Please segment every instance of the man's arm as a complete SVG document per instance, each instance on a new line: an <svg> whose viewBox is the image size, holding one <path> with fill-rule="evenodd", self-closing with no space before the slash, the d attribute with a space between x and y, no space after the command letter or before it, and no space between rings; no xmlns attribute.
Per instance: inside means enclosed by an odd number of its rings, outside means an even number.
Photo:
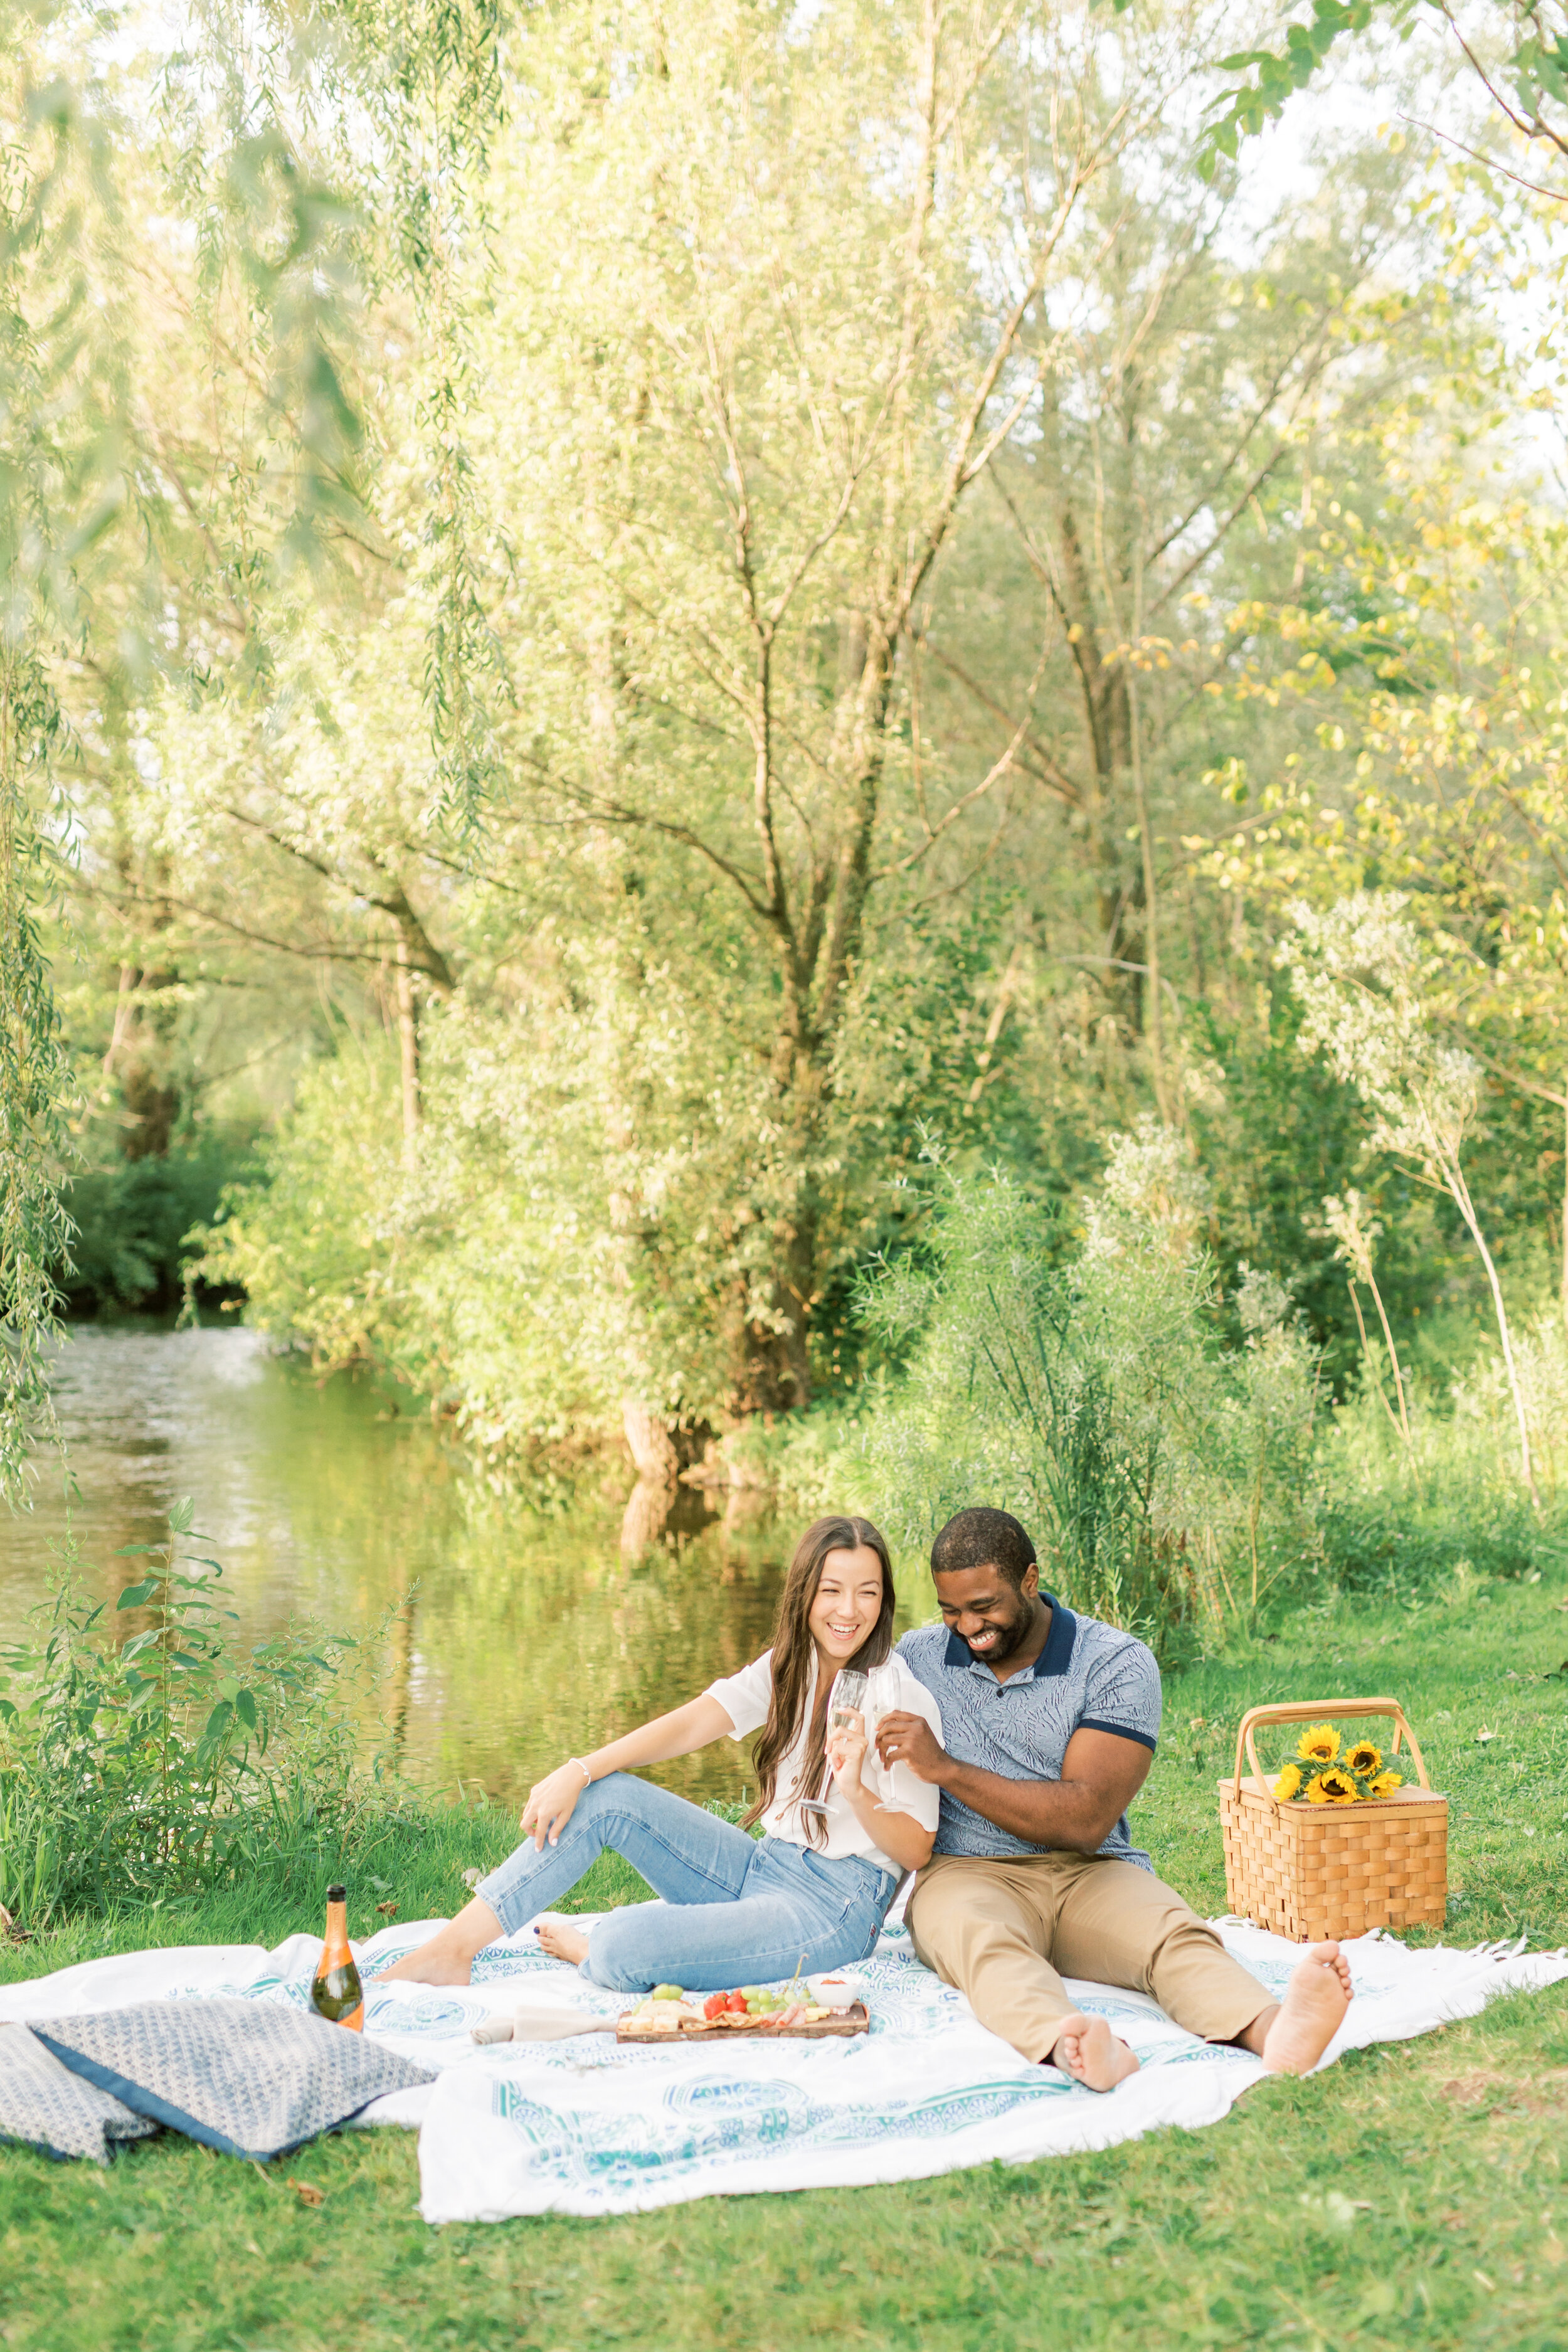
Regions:
<svg viewBox="0 0 1568 2352"><path fill-rule="evenodd" d="M876 1743L884 1764L892 1747L897 1763L908 1765L919 1779L933 1783L1001 1829L1033 1844L1094 1854L1143 1783L1153 1759L1151 1751L1138 1740L1099 1730L1079 1728L1068 1743L1059 1781L1016 1780L956 1761L945 1752L922 1716L895 1712L881 1719Z"/></svg>

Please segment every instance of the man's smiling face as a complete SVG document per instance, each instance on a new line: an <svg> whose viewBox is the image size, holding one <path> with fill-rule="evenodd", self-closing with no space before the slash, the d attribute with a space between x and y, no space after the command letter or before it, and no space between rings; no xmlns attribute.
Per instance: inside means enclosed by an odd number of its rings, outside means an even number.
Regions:
<svg viewBox="0 0 1568 2352"><path fill-rule="evenodd" d="M1034 1566L1027 1570L1021 1589L1016 1589L997 1567L987 1564L933 1577L933 1580L945 1625L967 1643L975 1658L994 1667L1025 1648L1035 1633L1038 1572Z"/></svg>

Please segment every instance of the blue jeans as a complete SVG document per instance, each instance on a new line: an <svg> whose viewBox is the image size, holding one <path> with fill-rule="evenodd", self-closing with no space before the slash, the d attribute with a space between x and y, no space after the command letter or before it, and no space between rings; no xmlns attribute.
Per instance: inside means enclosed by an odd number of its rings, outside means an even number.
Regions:
<svg viewBox="0 0 1568 2352"><path fill-rule="evenodd" d="M592 1929L583 1972L605 1990L633 1993L669 1981L690 1990L710 1990L788 1979L797 1969L823 1972L858 1961L872 1951L898 1883L894 1875L855 1855L830 1861L811 1850L774 1837L754 1842L745 1832L679 1797L629 1774L616 1773L584 1790L556 1844L537 1853L530 1837L476 1889L510 1935L570 1891L606 1846L619 1853L654 1888L660 1901L626 1906L602 1917Z"/></svg>

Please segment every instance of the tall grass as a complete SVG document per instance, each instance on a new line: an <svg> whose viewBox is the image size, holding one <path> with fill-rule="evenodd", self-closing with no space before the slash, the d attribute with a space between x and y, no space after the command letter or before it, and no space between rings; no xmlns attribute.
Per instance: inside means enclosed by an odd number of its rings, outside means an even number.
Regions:
<svg viewBox="0 0 1568 2352"><path fill-rule="evenodd" d="M0 1710L0 1904L32 1928L72 1909L148 1900L233 1884L258 1872L315 1872L321 1856L372 1851L414 1799L359 1758L365 1675L351 1640L301 1627L243 1650L234 1638L234 1614L221 1604L221 1563L191 1549L194 1510L186 1500L174 1507L165 1543L128 1548L146 1563L142 1578L121 1593L115 1612L88 1601L71 1567L37 1616L36 1640L4 1652ZM127 1637L116 1637L115 1619L129 1617Z"/></svg>
<svg viewBox="0 0 1568 2352"><path fill-rule="evenodd" d="M923 1551L947 1515L977 1500L1014 1510L1036 1537L1045 1579L1070 1602L1138 1633L1171 1664L1343 1593L1404 1600L1541 1575L1568 1559L1568 1339L1555 1306L1517 1338L1513 1379L1491 1349L1442 1385L1404 1370L1396 1414L1379 1388L1382 1349L1370 1341L1361 1391L1333 1406L1281 1284L1247 1268L1233 1297L1222 1300L1199 1241L1201 1193L1174 1139L1151 1127L1115 1139L1103 1192L1089 1201L1075 1244L1004 1178L963 1182L940 1172L925 1253L879 1270L867 1287L862 1311L900 1368L814 1462L798 1441L783 1470L809 1469L812 1500L826 1507L835 1488L880 1517L900 1543ZM1515 1387L1528 1413L1541 1506L1522 1485L1516 1465Z"/></svg>
<svg viewBox="0 0 1568 2352"><path fill-rule="evenodd" d="M952 1511L979 1500L1013 1510L1034 1534L1048 1580L1072 1603L1141 1633L1168 1662L1256 1622L1273 1595L1313 1570L1315 1365L1278 1282L1248 1273L1237 1298L1244 1344L1224 1347L1212 1266L1195 1241L1196 1208L1174 1140L1152 1129L1119 1139L1082 1247L1068 1259L1039 1211L1003 1177L971 1182L943 1177L926 1255L885 1269L870 1286L864 1310L886 1346L903 1355L904 1372L870 1420L862 1444L877 1507L899 1541L923 1547Z"/></svg>

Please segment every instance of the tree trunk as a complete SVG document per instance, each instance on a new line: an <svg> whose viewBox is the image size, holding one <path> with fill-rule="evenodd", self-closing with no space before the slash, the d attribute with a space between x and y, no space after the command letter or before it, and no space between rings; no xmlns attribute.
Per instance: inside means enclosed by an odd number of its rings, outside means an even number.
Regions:
<svg viewBox="0 0 1568 2352"><path fill-rule="evenodd" d="M400 1048L404 1160L406 1167L414 1165L422 1115L417 1011L406 942L401 936L396 944L396 1010Z"/></svg>
<svg viewBox="0 0 1568 2352"><path fill-rule="evenodd" d="M628 1398L622 1402L623 1426L638 1479L651 1485L674 1487L681 1468L680 1457L668 1422L640 1402Z"/></svg>

